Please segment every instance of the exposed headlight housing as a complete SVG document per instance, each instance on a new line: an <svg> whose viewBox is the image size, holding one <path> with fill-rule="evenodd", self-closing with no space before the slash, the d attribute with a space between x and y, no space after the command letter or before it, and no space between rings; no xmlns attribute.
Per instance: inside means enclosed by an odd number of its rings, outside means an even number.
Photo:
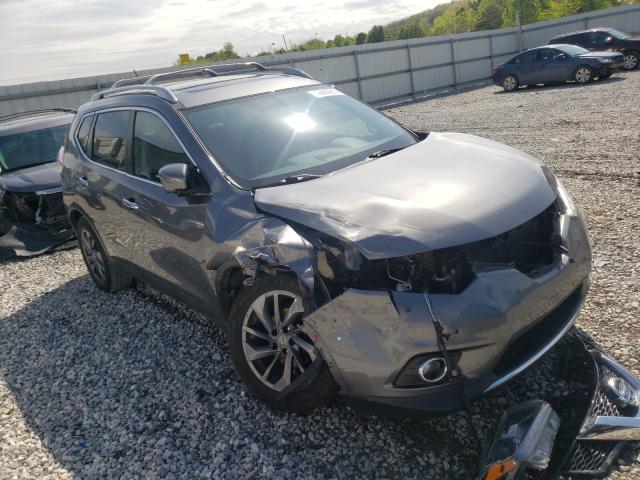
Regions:
<svg viewBox="0 0 640 480"><path fill-rule="evenodd" d="M570 195L562 183L557 179L557 186L558 200L560 208L563 213L571 216L575 216L579 215L579 211L577 208Z"/></svg>

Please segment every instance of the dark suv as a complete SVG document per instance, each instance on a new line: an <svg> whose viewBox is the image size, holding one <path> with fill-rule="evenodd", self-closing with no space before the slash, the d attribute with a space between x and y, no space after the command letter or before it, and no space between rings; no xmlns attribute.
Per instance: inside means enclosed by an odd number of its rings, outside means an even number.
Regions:
<svg viewBox="0 0 640 480"><path fill-rule="evenodd" d="M15 256L26 256L38 254L54 249L73 245L73 232L67 220L61 194L60 165L55 161L68 132L76 111L65 109L54 109L12 114L0 118L0 258Z"/></svg>
<svg viewBox="0 0 640 480"><path fill-rule="evenodd" d="M462 406L464 396L473 397L495 389L529 367L566 333L576 318L589 286L590 250L582 219L562 185L547 168L525 153L483 138L453 133L416 134L360 102L293 69L273 70L256 63L202 68L150 77L141 85L122 85L99 93L79 109L64 150L62 173L65 203L91 277L99 288L115 292L139 278L208 315L228 333L230 352L236 371L249 391L271 406L288 411L307 411L332 400L337 393L354 403L385 414L450 410Z"/></svg>
<svg viewBox="0 0 640 480"><path fill-rule="evenodd" d="M587 30L569 33L560 35L550 40L549 44L569 44L576 45L591 50L597 51L612 50L624 53L624 70L633 70L638 67L640 59L640 37L633 37L628 34L614 29L606 28L595 28Z"/></svg>

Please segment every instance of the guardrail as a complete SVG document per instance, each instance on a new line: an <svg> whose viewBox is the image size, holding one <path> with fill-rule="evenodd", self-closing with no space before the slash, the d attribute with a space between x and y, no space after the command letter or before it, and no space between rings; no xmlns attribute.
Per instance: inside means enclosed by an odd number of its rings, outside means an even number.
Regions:
<svg viewBox="0 0 640 480"><path fill-rule="evenodd" d="M524 26L520 29L512 28L353 46L241 59L237 62L258 61L267 66L292 66L305 71L317 79L333 84L345 92L369 103L377 105L415 98L440 90L460 87L488 80L493 67L521 50L546 43L552 37L561 33L598 26L605 26L635 32L640 30L640 5L634 4ZM114 74L67 80L0 87L0 115L41 108L65 107L76 108L100 89L107 88L119 79L132 76L132 71ZM138 72L142 76L175 70L183 67L171 67Z"/></svg>

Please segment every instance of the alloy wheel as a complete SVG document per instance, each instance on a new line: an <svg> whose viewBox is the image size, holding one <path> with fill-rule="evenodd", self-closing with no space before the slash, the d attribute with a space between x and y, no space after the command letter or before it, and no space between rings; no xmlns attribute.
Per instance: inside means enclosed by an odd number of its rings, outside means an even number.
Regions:
<svg viewBox="0 0 640 480"><path fill-rule="evenodd" d="M288 291L278 290L264 293L254 301L244 317L242 332L242 343L244 355L254 375L266 386L277 391L281 391L288 387L314 361L318 354L316 349L309 337L300 329L304 310L302 297Z"/></svg>
<svg viewBox="0 0 640 480"><path fill-rule="evenodd" d="M625 70L632 70L636 68L639 60L637 55L635 54L626 54L624 57L624 66Z"/></svg>
<svg viewBox="0 0 640 480"><path fill-rule="evenodd" d="M516 78L512 75L508 75L504 80L503 83L503 87L506 91L510 91L514 90L517 86L517 82Z"/></svg>
<svg viewBox="0 0 640 480"><path fill-rule="evenodd" d="M591 80L592 74L591 70L589 68L585 67L581 67L576 71L575 76L575 80L579 83L583 84L588 82Z"/></svg>
<svg viewBox="0 0 640 480"><path fill-rule="evenodd" d="M88 229L82 229L80 234L81 246L87 262L88 267L95 277L102 281L106 281L106 271L104 257L99 246L98 246L94 236Z"/></svg>

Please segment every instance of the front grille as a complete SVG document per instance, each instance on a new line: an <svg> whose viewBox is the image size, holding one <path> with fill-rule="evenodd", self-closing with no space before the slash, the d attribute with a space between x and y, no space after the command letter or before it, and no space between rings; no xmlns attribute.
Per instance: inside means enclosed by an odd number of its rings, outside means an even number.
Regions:
<svg viewBox="0 0 640 480"><path fill-rule="evenodd" d="M558 306L534 325L534 326L525 332L513 342L512 342L494 368L493 372L496 376L500 377L505 375L527 361L543 348L571 322L574 313L580 302L583 288L579 287Z"/></svg>
<svg viewBox="0 0 640 480"><path fill-rule="evenodd" d="M568 474L596 477L601 477L607 475L613 462L624 446L625 442L611 441L576 441L570 462L566 468ZM625 416L602 388L598 386L592 402L588 417L599 416ZM598 379L618 377L613 371L604 365L598 364Z"/></svg>
<svg viewBox="0 0 640 480"><path fill-rule="evenodd" d="M598 476L605 475L609 469L612 453L617 446L617 442L591 442L587 443L577 443L572 456L570 466L567 473L576 475L583 474L581 475Z"/></svg>

